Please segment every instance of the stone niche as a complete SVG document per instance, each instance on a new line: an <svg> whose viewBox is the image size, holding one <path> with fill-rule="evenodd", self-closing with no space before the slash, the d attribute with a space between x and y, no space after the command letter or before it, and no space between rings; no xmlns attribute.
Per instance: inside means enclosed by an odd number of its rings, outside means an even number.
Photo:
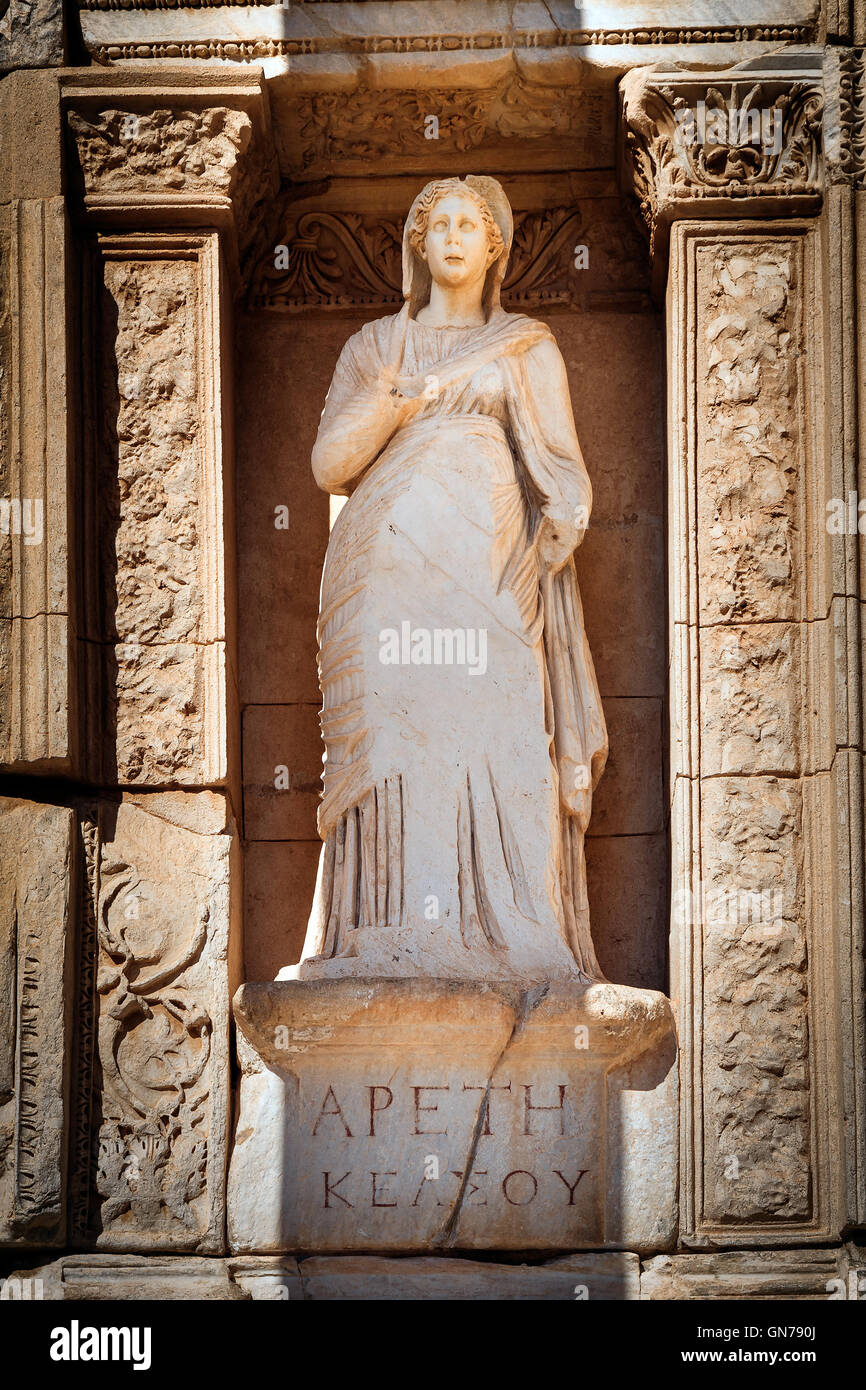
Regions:
<svg viewBox="0 0 866 1390"><path fill-rule="evenodd" d="M322 759L315 637L320 575L333 512L311 476L310 457L329 381L344 341L369 319L396 312L402 302L400 248L405 211L425 180L437 172L491 172L501 179L515 212L514 245L503 288L504 306L548 322L566 361L578 434L594 489L592 529L576 560L612 751L595 803L586 849L594 941L613 986L541 996L442 982L247 983L234 1001L242 1077L229 1187L229 1243L234 1252L621 1249L670 1249L676 1232L676 1042L666 985L667 867L664 761L665 649L663 324L651 294L647 248L613 171L616 115L610 81L560 89L493 73L481 92L377 90L362 83L345 98L274 88L283 162L297 182L270 225L270 242L253 267L238 324L237 418L239 609L268 614L268 623L241 622L238 631L244 779L245 970L248 981L266 979L300 955L320 851L315 826ZM439 113L439 155L423 137L423 112ZM375 146L377 178L361 176Z"/></svg>
<svg viewBox="0 0 866 1390"><path fill-rule="evenodd" d="M549 323L566 361L577 430L594 489L592 526L576 558L585 614L610 736L611 756L594 803L586 848L594 939L608 978L643 988L665 988L668 903L664 778L665 638L663 330L659 310L650 300L647 251L612 177L586 170L569 176L503 175L503 184L515 208L515 244L502 298L506 307ZM240 694L243 722L246 974L249 979L271 978L300 952L315 881L319 847L315 822L322 766L315 636L319 584L329 529L329 498L314 485L309 460L328 385L343 343L369 319L396 311L400 304L399 238L406 209L424 181L424 174L363 181L354 176L333 180L327 199L302 196L291 203L273 231L273 245L287 247L291 272L275 273L273 247L256 268L238 325L237 431L239 592L241 613L267 613L267 623L242 622L239 629ZM488 149L465 155L461 170L487 170ZM500 162L529 143L513 140L494 147ZM580 246L586 247L588 266L576 269Z"/></svg>

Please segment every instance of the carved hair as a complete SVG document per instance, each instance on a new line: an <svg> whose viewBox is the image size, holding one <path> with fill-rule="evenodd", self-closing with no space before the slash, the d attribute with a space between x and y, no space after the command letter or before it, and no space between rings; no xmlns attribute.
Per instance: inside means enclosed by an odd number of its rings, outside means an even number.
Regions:
<svg viewBox="0 0 866 1390"><path fill-rule="evenodd" d="M487 235L489 248L494 254L492 260L496 261L505 249L503 237L484 197L460 178L451 178L431 183L424 191L417 205L413 224L409 230L409 241L413 251L420 259L425 259L425 244L430 216L437 202L451 194L459 194L468 198L478 207Z"/></svg>

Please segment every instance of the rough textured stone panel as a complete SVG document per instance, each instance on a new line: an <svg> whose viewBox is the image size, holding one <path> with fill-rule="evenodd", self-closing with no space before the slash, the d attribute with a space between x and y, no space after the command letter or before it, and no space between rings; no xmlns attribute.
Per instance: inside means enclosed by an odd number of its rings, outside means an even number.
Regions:
<svg viewBox="0 0 866 1390"><path fill-rule="evenodd" d="M802 403L798 391L798 370L804 347L800 304L802 284L799 243L777 238L760 242L727 240L698 246L695 291L697 299L697 418L699 430L697 464L697 526L701 618L706 622L778 619L799 616L797 598L799 554L796 490L800 452Z"/></svg>
<svg viewBox="0 0 866 1390"><path fill-rule="evenodd" d="M694 906L703 937L704 1197L706 1216L721 1222L807 1220L812 1212L808 984L802 856L802 817L800 783L786 778L711 778L702 783L704 899Z"/></svg>

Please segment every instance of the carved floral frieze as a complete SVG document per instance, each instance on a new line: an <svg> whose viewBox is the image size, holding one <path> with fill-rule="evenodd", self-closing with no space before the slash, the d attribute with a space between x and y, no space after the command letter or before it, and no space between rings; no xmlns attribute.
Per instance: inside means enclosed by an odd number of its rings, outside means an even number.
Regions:
<svg viewBox="0 0 866 1390"><path fill-rule="evenodd" d="M544 86L513 76L497 87L456 89L416 88L386 92L362 85L352 91L313 92L299 99L292 118L303 168L340 163L352 159L370 160L398 152L423 157L440 150L466 153L493 139L537 140L556 136L566 138L572 151L598 153L611 125L605 118L609 97L598 89Z"/></svg>

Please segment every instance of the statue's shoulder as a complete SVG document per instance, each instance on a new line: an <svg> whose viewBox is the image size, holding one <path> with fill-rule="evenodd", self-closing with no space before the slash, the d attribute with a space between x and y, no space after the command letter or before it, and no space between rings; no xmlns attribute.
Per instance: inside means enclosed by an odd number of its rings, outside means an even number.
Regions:
<svg viewBox="0 0 866 1390"><path fill-rule="evenodd" d="M500 308L495 315L491 318L490 323L507 330L516 335L525 334L527 338L535 342L556 344L555 336L547 324L524 313L507 311Z"/></svg>
<svg viewBox="0 0 866 1390"><path fill-rule="evenodd" d="M394 353L390 350L395 341L403 331L407 310L405 306L398 313L372 320L363 325L361 329L351 335L344 345L343 352L346 356L362 358L377 354L384 360L392 360Z"/></svg>

